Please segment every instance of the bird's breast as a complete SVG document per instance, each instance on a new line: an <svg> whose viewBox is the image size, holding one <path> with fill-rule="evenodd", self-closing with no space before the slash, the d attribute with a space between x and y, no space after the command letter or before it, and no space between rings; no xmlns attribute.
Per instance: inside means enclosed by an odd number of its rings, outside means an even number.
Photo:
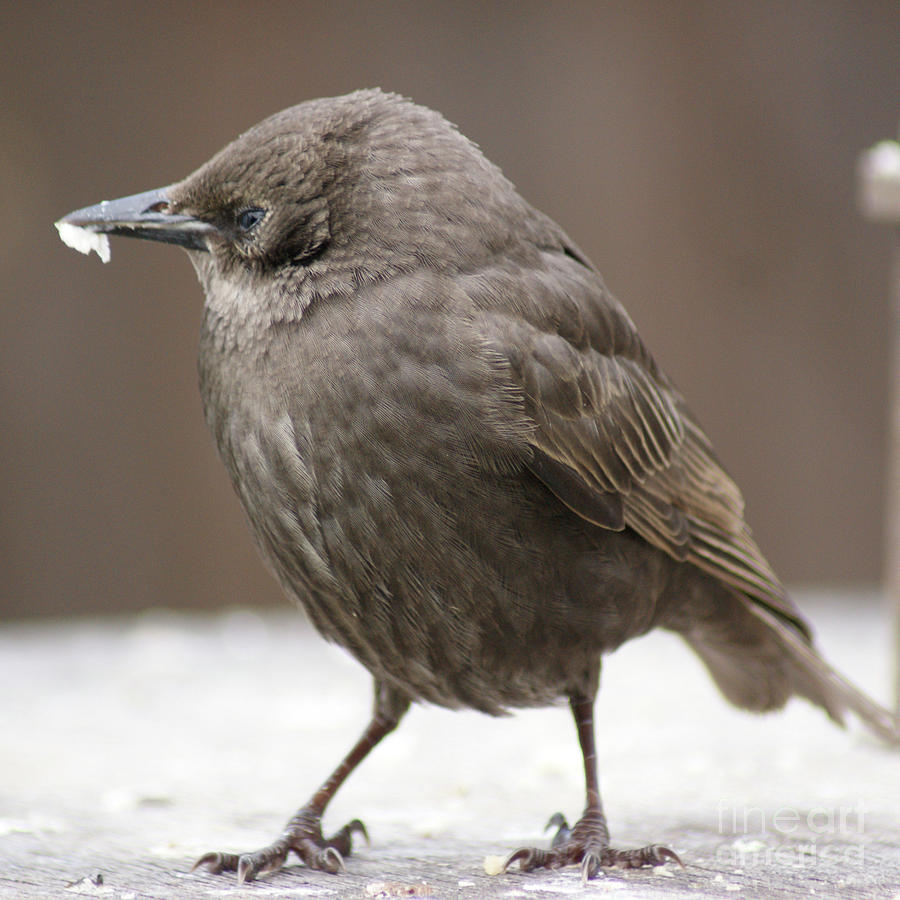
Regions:
<svg viewBox="0 0 900 900"><path fill-rule="evenodd" d="M391 681L411 695L449 706L467 705L493 713L507 706L546 704L584 676L599 651L586 598L572 596L572 588L583 592L580 560L596 553L598 541L526 471L529 452L521 407L459 308L445 303L416 305L414 295L399 304L395 291L387 300L342 314L340 309L315 310L298 322L273 324L250 351L222 355L212 333L201 343L201 384L208 421L263 554L288 592L300 602L322 634L346 647L377 676Z"/></svg>

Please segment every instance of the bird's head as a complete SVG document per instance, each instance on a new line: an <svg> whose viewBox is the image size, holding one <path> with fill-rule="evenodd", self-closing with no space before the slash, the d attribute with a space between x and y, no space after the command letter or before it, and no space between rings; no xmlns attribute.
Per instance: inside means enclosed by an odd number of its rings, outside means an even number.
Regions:
<svg viewBox="0 0 900 900"><path fill-rule="evenodd" d="M503 222L516 218L522 204L511 185L474 145L436 113L394 95L368 89L337 98L311 101L273 115L238 137L187 178L167 187L99 204L69 214L57 224L64 239L83 228L92 240L101 235L117 235L171 243L188 250L203 282L243 280L260 275L296 281L301 272L317 272L332 290L351 290L362 281L426 267L466 265L474 255L491 253L504 238Z"/></svg>

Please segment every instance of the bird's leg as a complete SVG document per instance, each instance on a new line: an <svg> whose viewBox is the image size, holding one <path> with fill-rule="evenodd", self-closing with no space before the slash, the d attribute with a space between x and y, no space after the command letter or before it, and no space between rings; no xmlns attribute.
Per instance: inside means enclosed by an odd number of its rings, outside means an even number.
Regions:
<svg viewBox="0 0 900 900"><path fill-rule="evenodd" d="M558 813L551 818L547 828L557 826L558 830L548 850L537 848L521 848L512 853L505 862L504 870L517 861L521 870L530 871L536 868L555 868L580 863L583 881L594 878L602 867L631 868L660 865L670 860L682 864L677 855L668 848L654 845L632 850L617 850L609 847L609 833L600 797L595 746L593 716L593 699L581 695L571 695L570 705L575 721L584 762L586 789L586 806L582 816L571 829L562 814Z"/></svg>
<svg viewBox="0 0 900 900"><path fill-rule="evenodd" d="M202 856L193 864L192 871L205 865L212 874L235 870L239 883L254 880L258 875L271 873L281 868L293 850L308 867L336 874L344 870L343 857L351 854L353 833L360 833L368 840L366 829L360 820L354 819L329 838L322 836L321 819L326 807L343 782L384 736L393 731L409 707L409 699L383 683L376 681L374 713L360 739L308 802L289 820L281 836L271 844L254 852L242 854L211 852Z"/></svg>

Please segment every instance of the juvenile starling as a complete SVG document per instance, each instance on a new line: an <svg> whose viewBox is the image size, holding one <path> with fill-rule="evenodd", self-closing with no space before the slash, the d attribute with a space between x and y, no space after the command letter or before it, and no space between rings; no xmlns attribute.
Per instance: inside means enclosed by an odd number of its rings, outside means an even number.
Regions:
<svg viewBox="0 0 900 900"><path fill-rule="evenodd" d="M320 829L324 809L345 778L417 700L493 714L569 700L584 758L587 808L572 829L557 815L558 833L549 849L521 848L507 858L525 870L579 863L585 880L607 866L657 865L678 857L668 848L614 849L610 844L597 781L592 712L603 654L657 626L679 633L698 654L727 700L750 711L775 710L796 694L820 706L838 723L850 709L888 740L896 738L891 716L838 675L816 652L809 627L762 555L744 522L742 498L677 390L652 360L634 326L589 260L553 221L526 203L494 164L438 114L392 94L368 90L288 108L250 129L184 180L164 188L74 212L60 222L62 236L103 251L107 233L167 242L185 247L206 294L199 351L200 386L206 418L264 558L322 635L349 650L374 677L374 715L355 747L270 846L248 854L208 853L196 863L215 872L236 871L241 882L280 868L291 851L310 867L338 872L362 823L355 819L327 840Z"/></svg>

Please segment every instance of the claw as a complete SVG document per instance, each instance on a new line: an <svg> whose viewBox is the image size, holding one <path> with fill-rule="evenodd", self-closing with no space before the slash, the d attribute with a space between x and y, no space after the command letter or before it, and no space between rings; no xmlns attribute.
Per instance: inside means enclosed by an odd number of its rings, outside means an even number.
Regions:
<svg viewBox="0 0 900 900"><path fill-rule="evenodd" d="M670 861L677 863L680 868L684 869L685 865L677 854L666 846L651 845L658 865Z"/></svg>
<svg viewBox="0 0 900 900"><path fill-rule="evenodd" d="M647 866L657 866L662 865L669 861L675 862L684 869L684 865L676 853L668 848L660 845L650 845L636 850L608 850L601 861L602 865L623 868L639 868Z"/></svg>
<svg viewBox="0 0 900 900"><path fill-rule="evenodd" d="M239 859L237 870L237 882L239 886L247 882L254 880L256 872L254 870L253 864L247 855L242 855Z"/></svg>
<svg viewBox="0 0 900 900"><path fill-rule="evenodd" d="M350 835L357 833L363 837L368 847L370 844L370 838L364 823L358 819L354 819L345 825L343 830L346 831Z"/></svg>
<svg viewBox="0 0 900 900"><path fill-rule="evenodd" d="M190 870L192 873L202 866L206 866L208 871L213 874L220 874L225 871L236 871L238 866L238 856L234 854L215 852L208 852L195 861Z"/></svg>
<svg viewBox="0 0 900 900"><path fill-rule="evenodd" d="M599 856L592 852L586 852L582 860L581 871L582 881L583 885L594 878L599 873L601 866L601 860Z"/></svg>
<svg viewBox="0 0 900 900"><path fill-rule="evenodd" d="M523 856L529 854L528 850L524 848L520 848L508 855L502 866L501 871L505 874L510 866L514 863L522 860ZM522 869L522 865L520 861L520 869Z"/></svg>
<svg viewBox="0 0 900 900"><path fill-rule="evenodd" d="M289 852L286 846L277 843L257 852L243 854L238 858L237 873L238 885L255 880L259 875L272 873L279 870L283 865Z"/></svg>
<svg viewBox="0 0 900 900"><path fill-rule="evenodd" d="M363 836L368 846L370 842L369 837L366 827L360 819L354 819L344 826L325 842L326 846L335 848L340 854L350 855L352 848L352 837L355 832Z"/></svg>
<svg viewBox="0 0 900 900"><path fill-rule="evenodd" d="M548 863L550 854L546 851L536 848L526 848L518 848L505 861L503 867L504 874L513 863L518 862L520 871L526 872L531 871L536 868L544 867Z"/></svg>
<svg viewBox="0 0 900 900"><path fill-rule="evenodd" d="M316 861L316 867L331 874L339 874L347 871L346 869L342 855L335 847L327 846L317 854Z"/></svg>
<svg viewBox="0 0 900 900"><path fill-rule="evenodd" d="M555 827L568 829L569 826L565 817L560 811L551 816L544 828L545 832Z"/></svg>
<svg viewBox="0 0 900 900"><path fill-rule="evenodd" d="M566 842L571 835L571 829L563 813L557 812L550 819L544 829L546 831L554 827L558 829L551 842L551 848L556 848Z"/></svg>

